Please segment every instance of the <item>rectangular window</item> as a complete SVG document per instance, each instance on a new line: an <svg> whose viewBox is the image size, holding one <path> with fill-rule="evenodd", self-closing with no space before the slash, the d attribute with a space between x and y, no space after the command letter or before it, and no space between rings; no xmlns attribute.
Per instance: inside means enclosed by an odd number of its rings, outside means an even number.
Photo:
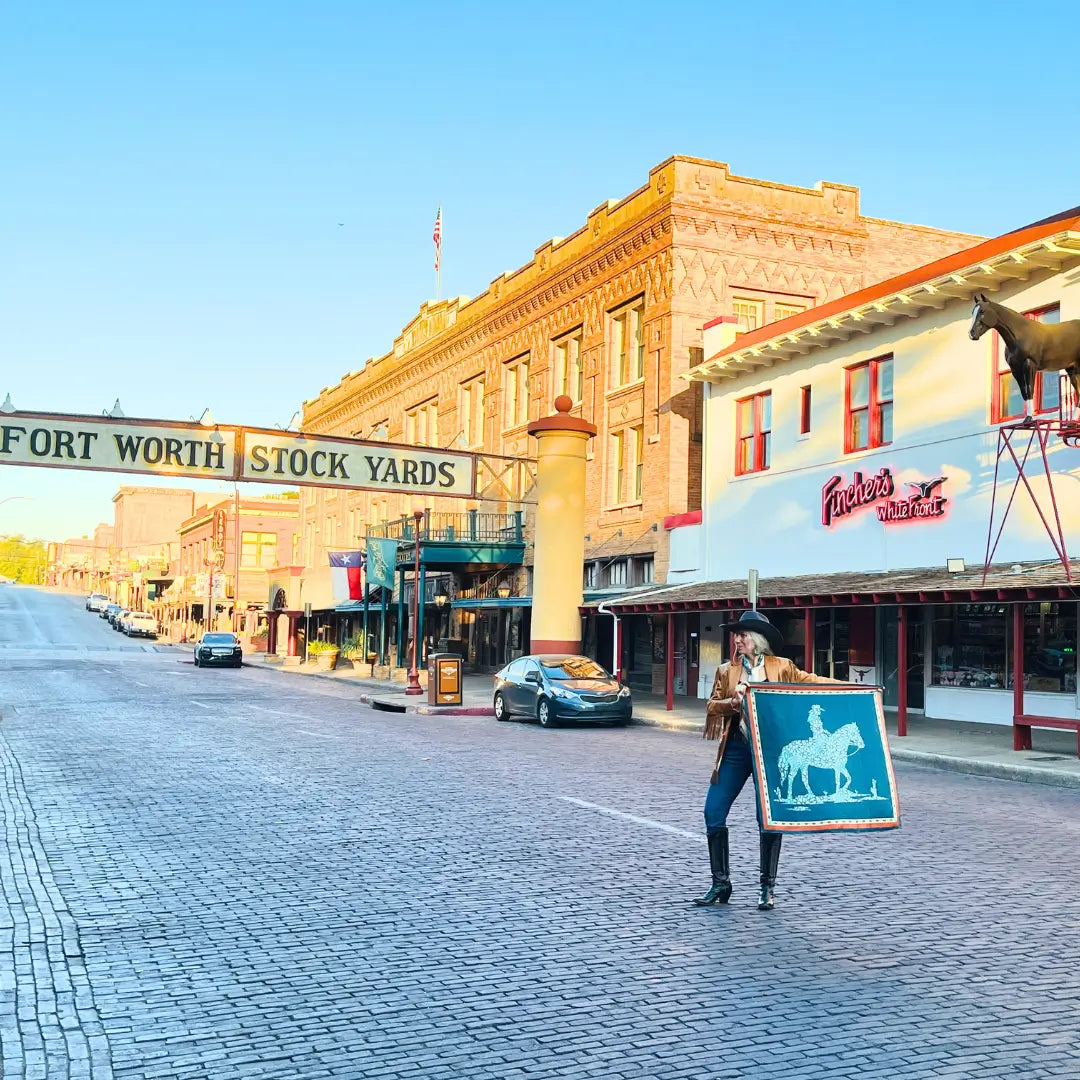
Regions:
<svg viewBox="0 0 1080 1080"><path fill-rule="evenodd" d="M654 556L634 559L634 574L633 583L639 585L651 584L654 579Z"/></svg>
<svg viewBox="0 0 1080 1080"><path fill-rule="evenodd" d="M465 446L470 448L483 446L484 397L485 385L483 377L477 377L459 385L459 429Z"/></svg>
<svg viewBox="0 0 1080 1080"><path fill-rule="evenodd" d="M575 404L580 403L583 396L583 366L582 362L583 334L580 329L554 342L554 396L565 395L569 396Z"/></svg>
<svg viewBox="0 0 1080 1080"><path fill-rule="evenodd" d="M764 301L737 297L733 297L732 310L738 326L737 334L745 333L758 329L764 322Z"/></svg>
<svg viewBox="0 0 1080 1080"><path fill-rule="evenodd" d="M617 506L641 501L643 488L643 426L633 426L611 434L610 491L610 504Z"/></svg>
<svg viewBox="0 0 1080 1080"><path fill-rule="evenodd" d="M736 401L736 476L767 470L771 462L771 390Z"/></svg>
<svg viewBox="0 0 1080 1080"><path fill-rule="evenodd" d="M612 314L611 322L611 349L609 363L609 384L613 389L644 378L644 301L639 301Z"/></svg>
<svg viewBox="0 0 1080 1080"><path fill-rule="evenodd" d="M405 442L415 446L438 446L437 409L437 399L433 398L407 411L405 419Z"/></svg>
<svg viewBox="0 0 1080 1080"><path fill-rule="evenodd" d="M510 429L527 423L529 416L529 358L527 356L510 362L505 366L503 374L504 409L504 429Z"/></svg>
<svg viewBox="0 0 1080 1080"><path fill-rule="evenodd" d="M585 563L583 586L586 589L596 589L599 578L599 564L596 561Z"/></svg>
<svg viewBox="0 0 1080 1080"><path fill-rule="evenodd" d="M273 533L251 532L244 531L241 536L241 566L247 568L269 568L277 565L277 534Z"/></svg>
<svg viewBox="0 0 1080 1080"><path fill-rule="evenodd" d="M799 397L799 434L804 435L809 434L811 429L811 386L807 385L800 388Z"/></svg>
<svg viewBox="0 0 1080 1080"><path fill-rule="evenodd" d="M1019 388L1009 369L1000 337L995 330L993 334L992 354L994 367L994 382L992 388L992 423L1000 423L1022 419L1024 414L1024 405ZM1058 372L1038 372L1035 378L1033 406L1037 413L1057 412L1060 405L1060 378ZM1058 304L1023 312L1026 318L1045 323L1056 323L1060 321L1060 308Z"/></svg>
<svg viewBox="0 0 1080 1080"><path fill-rule="evenodd" d="M789 317L800 314L806 310L806 306L799 304L777 302L774 306L774 321L780 321Z"/></svg>
<svg viewBox="0 0 1080 1080"><path fill-rule="evenodd" d="M618 586L625 586L627 582L627 561L626 559L612 561L608 566L605 573L605 583L607 587Z"/></svg>
<svg viewBox="0 0 1080 1080"><path fill-rule="evenodd" d="M844 453L890 444L893 437L893 358L889 356L872 360L845 369L845 424Z"/></svg>

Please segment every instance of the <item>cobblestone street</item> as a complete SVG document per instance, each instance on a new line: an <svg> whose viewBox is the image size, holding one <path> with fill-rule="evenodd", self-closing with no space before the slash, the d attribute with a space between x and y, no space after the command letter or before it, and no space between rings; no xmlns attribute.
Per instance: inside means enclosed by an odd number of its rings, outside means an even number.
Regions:
<svg viewBox="0 0 1080 1080"><path fill-rule="evenodd" d="M72 598L15 587L0 590L0 734L6 843L0 859L0 1018L4 1080L422 1078L893 1078L1071 1078L1080 1074L1080 872L1076 862L1080 792L897 766L905 827L893 834L786 839L774 913L755 910L757 846L749 791L737 802L731 838L736 888L730 907L696 910L686 902L708 884L700 811L714 747L688 735L641 727L548 729L479 717L402 715L370 711L335 683L255 670L195 670L185 649L128 642Z"/></svg>

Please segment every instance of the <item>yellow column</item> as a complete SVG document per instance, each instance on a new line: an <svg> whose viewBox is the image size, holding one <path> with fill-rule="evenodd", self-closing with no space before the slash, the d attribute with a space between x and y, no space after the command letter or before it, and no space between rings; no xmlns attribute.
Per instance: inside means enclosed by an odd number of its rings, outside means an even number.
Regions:
<svg viewBox="0 0 1080 1080"><path fill-rule="evenodd" d="M596 435L596 427L581 419L569 416L572 400L564 394L555 400L556 414L530 423L527 431L537 439L537 504L534 546L533 597L530 651L534 653L580 652L581 644L581 619L579 610L583 599L583 565L584 557L586 448L589 440Z"/></svg>

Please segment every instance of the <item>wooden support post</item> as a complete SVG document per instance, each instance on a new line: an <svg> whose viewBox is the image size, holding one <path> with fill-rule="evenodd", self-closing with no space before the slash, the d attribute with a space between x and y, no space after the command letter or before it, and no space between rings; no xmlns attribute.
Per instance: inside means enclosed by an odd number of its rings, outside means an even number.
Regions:
<svg viewBox="0 0 1080 1080"><path fill-rule="evenodd" d="M908 657L907 640L908 612L906 606L900 606L898 610L897 631L898 636L897 645L897 734L902 737L907 735L907 677Z"/></svg>
<svg viewBox="0 0 1080 1080"><path fill-rule="evenodd" d="M615 660L616 670L611 673L621 682L623 681L623 619L620 618L615 620Z"/></svg>
<svg viewBox="0 0 1080 1080"><path fill-rule="evenodd" d="M814 612L812 608L806 608L804 612L804 670L810 673L814 673L814 641L815 625Z"/></svg>
<svg viewBox="0 0 1080 1080"><path fill-rule="evenodd" d="M1012 631L1012 646L1013 650L1012 663L1014 704L1014 750L1030 750L1032 746L1031 726L1021 724L1024 712L1024 604L1020 602L1013 605Z"/></svg>
<svg viewBox="0 0 1080 1080"><path fill-rule="evenodd" d="M674 676L674 623L675 617L674 612L667 614L665 662L665 708L668 712L674 709L674 692L673 688Z"/></svg>

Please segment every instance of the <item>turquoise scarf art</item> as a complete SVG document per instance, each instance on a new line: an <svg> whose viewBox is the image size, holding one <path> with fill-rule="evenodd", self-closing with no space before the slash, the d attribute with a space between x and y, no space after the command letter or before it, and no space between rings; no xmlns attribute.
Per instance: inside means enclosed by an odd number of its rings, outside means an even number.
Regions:
<svg viewBox="0 0 1080 1080"><path fill-rule="evenodd" d="M811 832L894 829L900 826L899 803L882 710L881 687L816 684L765 684L750 684L746 698L757 792L765 832Z"/></svg>

